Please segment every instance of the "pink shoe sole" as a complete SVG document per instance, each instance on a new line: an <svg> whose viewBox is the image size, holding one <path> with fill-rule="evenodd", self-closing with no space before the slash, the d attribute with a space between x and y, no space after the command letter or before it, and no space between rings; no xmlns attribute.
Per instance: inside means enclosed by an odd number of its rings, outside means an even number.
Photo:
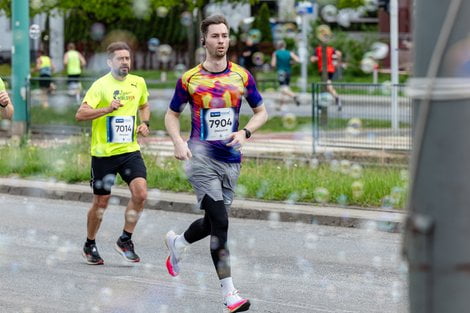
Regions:
<svg viewBox="0 0 470 313"><path fill-rule="evenodd" d="M241 301L230 306L227 306L228 309L230 313L243 312L248 310L250 306L250 303L248 299L245 299Z"/></svg>
<svg viewBox="0 0 470 313"><path fill-rule="evenodd" d="M179 274L178 273L174 271L173 267L170 261L170 256L168 256L166 260L166 265L168 272L171 276L175 277Z"/></svg>

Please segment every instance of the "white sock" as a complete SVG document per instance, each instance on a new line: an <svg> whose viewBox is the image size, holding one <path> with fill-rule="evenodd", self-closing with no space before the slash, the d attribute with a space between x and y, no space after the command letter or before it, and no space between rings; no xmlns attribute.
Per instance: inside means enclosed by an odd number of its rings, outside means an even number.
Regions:
<svg viewBox="0 0 470 313"><path fill-rule="evenodd" d="M178 235L175 241L175 246L177 250L181 250L185 248L190 245L185 239L183 234L179 235Z"/></svg>
<svg viewBox="0 0 470 313"><path fill-rule="evenodd" d="M222 291L223 296L225 296L229 293L231 293L234 289L235 291L235 286L234 288L232 277L228 277L220 280Z"/></svg>

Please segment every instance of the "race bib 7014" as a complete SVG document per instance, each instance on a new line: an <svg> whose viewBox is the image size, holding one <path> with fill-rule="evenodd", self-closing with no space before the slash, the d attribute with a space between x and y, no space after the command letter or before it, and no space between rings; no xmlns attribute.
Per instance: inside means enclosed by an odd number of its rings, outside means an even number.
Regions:
<svg viewBox="0 0 470 313"><path fill-rule="evenodd" d="M135 116L108 116L106 121L107 131L107 143L124 143L133 142L134 138L134 134Z"/></svg>
<svg viewBox="0 0 470 313"><path fill-rule="evenodd" d="M207 141L224 140L234 131L235 125L235 112L234 108L219 108L215 109L201 109L200 115L201 121L201 132L200 139Z"/></svg>

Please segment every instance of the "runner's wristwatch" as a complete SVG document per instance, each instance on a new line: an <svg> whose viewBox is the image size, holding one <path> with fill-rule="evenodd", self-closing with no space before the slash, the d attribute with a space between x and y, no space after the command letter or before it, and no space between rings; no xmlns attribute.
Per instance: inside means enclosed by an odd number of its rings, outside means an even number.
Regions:
<svg viewBox="0 0 470 313"><path fill-rule="evenodd" d="M243 128L244 132L245 130L245 135L246 139L250 138L251 136L251 130L250 132L247 128Z"/></svg>
<svg viewBox="0 0 470 313"><path fill-rule="evenodd" d="M149 129L150 125L149 121L142 121L142 123L146 124L146 125Z"/></svg>

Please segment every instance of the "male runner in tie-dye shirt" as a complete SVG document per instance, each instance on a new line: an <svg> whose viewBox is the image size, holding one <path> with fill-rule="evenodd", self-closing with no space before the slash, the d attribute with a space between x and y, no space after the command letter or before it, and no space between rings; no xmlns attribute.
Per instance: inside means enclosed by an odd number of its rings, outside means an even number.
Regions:
<svg viewBox="0 0 470 313"><path fill-rule="evenodd" d="M205 68L203 63L186 72L178 81L174 96L169 107L172 111L180 113L184 110L186 103L190 102L192 121L189 147L193 154L195 150L219 161L238 164L241 160L241 152L232 146L227 146L229 135L238 130L238 119L243 96L245 97L251 107L256 108L262 105L262 99L256 88L255 82L252 76L247 70L232 62L226 62L226 66L222 71L212 72Z"/></svg>
<svg viewBox="0 0 470 313"><path fill-rule="evenodd" d="M252 76L246 69L228 61L226 55L229 44L229 27L225 18L220 15L207 17L201 24L202 44L206 50L206 58L204 62L184 74L177 84L176 89L165 118L165 125L175 147L175 158L182 160L188 160L187 169L188 178L194 189L201 209L205 211L204 217L194 221L184 233L178 236L174 231L167 232L166 243L170 252L166 264L169 274L176 277L180 271L180 262L184 249L191 244L210 235L211 239L210 251L222 289L223 301L229 312L241 312L249 309L250 301L240 296L233 284L227 244L228 222L227 208L231 204L240 169L241 155L239 149L252 134L267 121L267 113ZM192 122L190 138L187 144L180 135L179 116L188 101L190 103ZM239 130L239 115L242 97L246 98L254 113L252 117L242 130Z"/></svg>

